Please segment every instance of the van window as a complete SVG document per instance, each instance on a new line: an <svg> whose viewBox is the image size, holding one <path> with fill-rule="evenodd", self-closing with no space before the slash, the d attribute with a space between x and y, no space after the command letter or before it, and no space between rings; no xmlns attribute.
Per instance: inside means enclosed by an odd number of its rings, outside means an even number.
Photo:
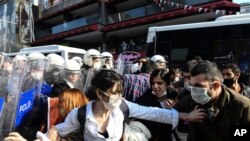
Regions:
<svg viewBox="0 0 250 141"><path fill-rule="evenodd" d="M84 54L78 53L68 53L68 58L71 59L76 56L81 57L83 60Z"/></svg>
<svg viewBox="0 0 250 141"><path fill-rule="evenodd" d="M62 56L61 52L52 52L48 53L42 53L46 56L49 54L53 54L51 53L56 54L58 54L56 55Z"/></svg>

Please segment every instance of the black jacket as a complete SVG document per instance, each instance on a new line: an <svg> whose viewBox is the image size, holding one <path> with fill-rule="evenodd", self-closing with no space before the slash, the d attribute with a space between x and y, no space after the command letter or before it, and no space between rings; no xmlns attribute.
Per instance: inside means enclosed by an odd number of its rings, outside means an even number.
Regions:
<svg viewBox="0 0 250 141"><path fill-rule="evenodd" d="M56 82L53 87L52 90L51 97L56 97L66 89L69 89L70 87L65 80L61 80L57 82Z"/></svg>
<svg viewBox="0 0 250 141"><path fill-rule="evenodd" d="M168 124L166 124L150 121L144 120L140 120L150 131L152 135L152 137L158 141L172 141L172 125ZM144 106L150 106L162 108L161 104L160 103L157 99L157 97L152 94L152 90L149 90L139 98L136 102L137 103ZM171 89L168 89L167 92L167 98L174 99L176 98L177 94L177 92Z"/></svg>
<svg viewBox="0 0 250 141"><path fill-rule="evenodd" d="M239 94L232 90L222 86L222 91L219 97L217 102L212 105L200 105L193 100L191 96L187 96L178 102L174 107L178 112L192 112L196 105L198 105L206 109L208 115L209 115L207 119L203 122L199 123L190 122L190 129L188 137L188 141L230 141L230 137L232 137L232 134L230 134L230 127L233 125L243 124L250 125L250 100L247 98Z"/></svg>

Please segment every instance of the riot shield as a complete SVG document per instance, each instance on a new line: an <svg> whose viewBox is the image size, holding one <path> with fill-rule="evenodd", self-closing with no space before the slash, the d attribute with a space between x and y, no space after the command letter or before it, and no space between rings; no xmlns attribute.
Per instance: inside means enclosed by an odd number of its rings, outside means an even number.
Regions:
<svg viewBox="0 0 250 141"><path fill-rule="evenodd" d="M2 67L3 59L4 59L4 55L0 52L0 69Z"/></svg>
<svg viewBox="0 0 250 141"><path fill-rule="evenodd" d="M114 61L112 57L103 57L101 58L102 68L109 69L114 69Z"/></svg>
<svg viewBox="0 0 250 141"><path fill-rule="evenodd" d="M118 57L116 62L115 63L115 71L120 74L122 75L131 73L133 63L132 62L123 60L122 55L121 53Z"/></svg>
<svg viewBox="0 0 250 141"><path fill-rule="evenodd" d="M124 65L124 60L122 59L122 55L120 54L117 59L115 63L115 71L120 74L123 75Z"/></svg>
<svg viewBox="0 0 250 141"><path fill-rule="evenodd" d="M20 98L21 90L21 86L24 75L26 71L26 61L14 61L11 75L9 75L8 82L6 88L7 93L6 97L5 104L3 112L3 118L4 124L2 125L2 129L1 136L2 138L8 135L8 133L14 130L14 126L16 114L16 110L18 102Z"/></svg>
<svg viewBox="0 0 250 141"><path fill-rule="evenodd" d="M33 133L28 133L34 131L31 129L37 128L40 123L39 117L41 119L41 115L42 107L47 97L48 96L46 96L42 94L43 81L43 76L46 69L46 59L34 59L36 60L29 61L27 64L27 68L28 68L26 73L24 76L21 86L21 94L18 102L17 103L16 114L13 128L23 136L29 140L32 135L33 137Z"/></svg>
<svg viewBox="0 0 250 141"><path fill-rule="evenodd" d="M91 85L91 80L93 79L94 75L94 68L90 68L89 70L84 70L87 71L87 75L85 79L86 79L85 82L83 91L86 95L87 94Z"/></svg>
<svg viewBox="0 0 250 141"><path fill-rule="evenodd" d="M63 72L63 78L66 82L71 88L76 88L82 91L83 89L83 84L82 80L83 82L81 71L79 66L79 69L80 70L76 70L64 69ZM79 65L77 62L78 67Z"/></svg>
<svg viewBox="0 0 250 141"><path fill-rule="evenodd" d="M44 77L44 74L47 66L46 64L46 60L44 59L38 59L30 61L29 61L27 65L27 72L24 77L21 89L22 92L24 92L36 87L38 91L36 94L40 94Z"/></svg>
<svg viewBox="0 0 250 141"><path fill-rule="evenodd" d="M59 66L51 64L49 65L48 66L48 67L45 73L44 80L47 84L52 86L57 82L61 80L63 80L63 73L62 75L63 71L63 67L61 66Z"/></svg>

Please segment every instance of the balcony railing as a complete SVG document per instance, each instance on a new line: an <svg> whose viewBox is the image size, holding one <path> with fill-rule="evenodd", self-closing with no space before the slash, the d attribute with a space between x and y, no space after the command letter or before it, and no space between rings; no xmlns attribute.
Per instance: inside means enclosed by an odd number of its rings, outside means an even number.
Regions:
<svg viewBox="0 0 250 141"><path fill-rule="evenodd" d="M37 32L36 37L37 39L45 37L56 34L67 31L81 27L82 27L96 23L99 23L99 18L98 14L94 14L92 15L78 19L68 22L66 22L62 24L54 26L48 29L47 29Z"/></svg>
<svg viewBox="0 0 250 141"><path fill-rule="evenodd" d="M52 5L46 4L48 5L46 5L41 9L43 9L42 11L43 15L46 15L57 12L58 11L64 9L73 5L75 5L81 2L87 1L91 1L89 0L62 0L56 4Z"/></svg>
<svg viewBox="0 0 250 141"><path fill-rule="evenodd" d="M148 16L155 14L161 13L173 10L178 8L176 6L166 5L160 7L160 6L153 4L154 5L149 5L141 7L140 7L133 9L121 12L108 16L108 24L110 24L114 23L128 20L132 19L137 18ZM190 1L182 0L177 0L176 3L178 3L186 5L194 5L206 3L213 2L217 0L194 0Z"/></svg>

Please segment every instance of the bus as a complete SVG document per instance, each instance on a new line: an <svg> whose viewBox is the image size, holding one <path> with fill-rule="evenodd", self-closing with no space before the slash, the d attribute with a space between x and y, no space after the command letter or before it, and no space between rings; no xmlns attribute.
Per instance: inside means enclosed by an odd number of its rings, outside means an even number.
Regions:
<svg viewBox="0 0 250 141"><path fill-rule="evenodd" d="M230 62L230 57L234 61L240 65L242 71L249 72L250 70L250 14L242 14L238 15L234 15L218 17L215 21L185 24L167 26L155 27L150 27L148 30L147 42L149 45L148 52L148 56L152 56L154 54L161 54L168 55L169 61L172 65L176 64L180 66L185 62L199 56L203 59L214 61L219 58L224 59L228 59Z"/></svg>

